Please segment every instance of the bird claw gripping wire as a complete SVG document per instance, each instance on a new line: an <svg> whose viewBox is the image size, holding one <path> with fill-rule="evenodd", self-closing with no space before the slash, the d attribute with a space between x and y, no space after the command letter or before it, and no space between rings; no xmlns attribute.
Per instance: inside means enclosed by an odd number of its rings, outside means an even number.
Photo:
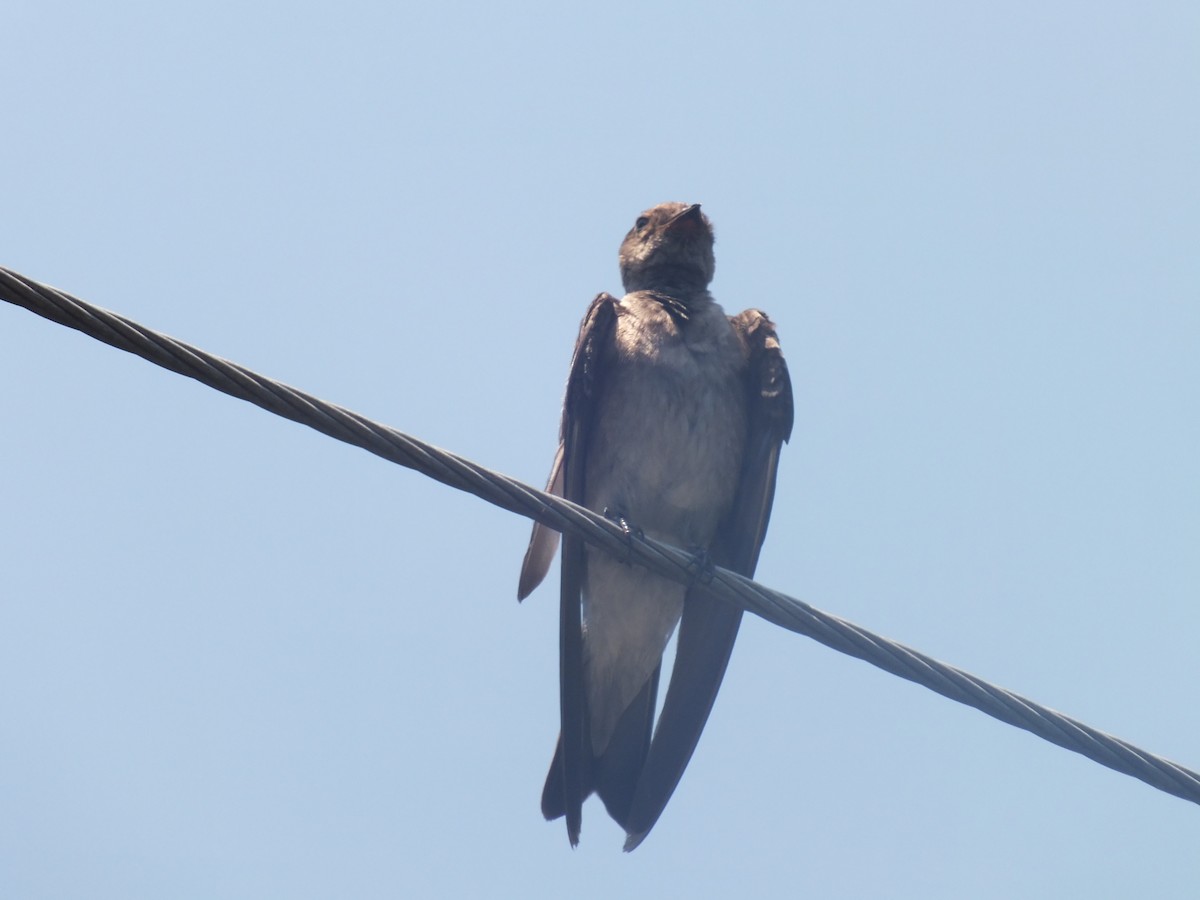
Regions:
<svg viewBox="0 0 1200 900"><path fill-rule="evenodd" d="M644 539L645 535L642 529L638 527L631 527L622 511L606 507L603 511L604 517L618 525L626 540L627 549L626 557L623 561L625 565L632 565L633 541Z"/></svg>
<svg viewBox="0 0 1200 900"><path fill-rule="evenodd" d="M715 565L706 548L701 546L688 547L692 555L685 569L692 574L692 583L707 585L712 582L715 572Z"/></svg>

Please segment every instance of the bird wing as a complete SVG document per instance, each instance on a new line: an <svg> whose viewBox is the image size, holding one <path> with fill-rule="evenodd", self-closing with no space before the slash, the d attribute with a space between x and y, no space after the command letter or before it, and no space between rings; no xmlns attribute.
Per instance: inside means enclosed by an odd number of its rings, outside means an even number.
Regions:
<svg viewBox="0 0 1200 900"><path fill-rule="evenodd" d="M544 580L557 549L559 538L559 533L539 522L535 522L521 569L518 588L518 600L522 601ZM563 496L563 477L562 473L563 445L560 440L552 466L545 491L556 496Z"/></svg>
<svg viewBox="0 0 1200 900"><path fill-rule="evenodd" d="M573 846L579 842L582 803L591 789L589 770L591 758L587 728L583 668L581 601L586 563L582 539L564 534L561 571L560 608L560 743L543 795L543 813L550 819L565 812L569 839ZM619 300L603 292L593 300L582 323L570 369L560 431L560 445L547 489L579 504L584 503L584 473L596 401L613 341ZM525 597L544 577L554 553L556 537L552 530L535 524L520 576L519 597Z"/></svg>
<svg viewBox="0 0 1200 900"><path fill-rule="evenodd" d="M742 609L714 598L699 584L687 591L680 627L675 661L667 694L625 825L628 835L625 848L628 852L640 844L660 816L688 764L710 712L725 671L741 620ZM741 474L732 509L720 524L709 554L712 563L752 577L770 517L781 445L790 438L793 422L793 401L790 379L773 323L762 311L749 310L729 319L747 354L748 433Z"/></svg>

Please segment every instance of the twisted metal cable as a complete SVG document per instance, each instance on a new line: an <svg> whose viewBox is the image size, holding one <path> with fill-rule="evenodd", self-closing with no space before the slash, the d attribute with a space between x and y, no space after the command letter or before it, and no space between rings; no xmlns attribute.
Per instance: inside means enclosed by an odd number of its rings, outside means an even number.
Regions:
<svg viewBox="0 0 1200 900"><path fill-rule="evenodd" d="M676 582L691 584L697 579L693 555L643 536L633 540L616 524L591 511L247 369L4 268L0 266L0 298L214 388L370 452L562 532L568 532ZM892 673L1178 797L1200 804L1200 774L946 664L725 569L715 569L706 590L769 621Z"/></svg>

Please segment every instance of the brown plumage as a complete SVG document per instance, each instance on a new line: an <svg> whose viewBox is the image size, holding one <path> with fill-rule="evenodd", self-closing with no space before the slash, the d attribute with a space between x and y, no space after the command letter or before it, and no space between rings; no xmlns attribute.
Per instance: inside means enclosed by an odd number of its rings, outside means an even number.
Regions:
<svg viewBox="0 0 1200 900"><path fill-rule="evenodd" d="M599 511L617 515L650 537L706 553L713 563L752 576L770 514L779 449L792 429L792 391L772 322L756 309L728 318L706 290L714 271L712 228L697 204L663 203L641 214L622 243L619 258L626 294L620 301L605 293L595 298L582 324L568 381L559 446L547 489ZM627 834L626 850L634 849L657 821L692 754L720 686L742 613L709 597L699 585L687 589L569 538L563 541L560 642L561 737L543 793L542 808L547 819L565 815L570 843L578 843L583 800L594 790ZM523 564L518 594L522 599L546 576L558 535L537 524ZM662 652L677 622L681 630L674 668L656 731L654 714Z"/></svg>

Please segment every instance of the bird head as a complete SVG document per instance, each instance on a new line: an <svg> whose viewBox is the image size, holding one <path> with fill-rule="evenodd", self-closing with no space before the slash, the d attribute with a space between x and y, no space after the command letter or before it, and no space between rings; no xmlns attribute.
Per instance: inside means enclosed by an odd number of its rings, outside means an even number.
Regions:
<svg viewBox="0 0 1200 900"><path fill-rule="evenodd" d="M714 236L710 220L700 211L700 205L668 202L653 207L641 213L621 244L619 258L622 281L627 292L656 289L672 293L691 293L705 290L714 275L715 264L713 252Z"/></svg>

